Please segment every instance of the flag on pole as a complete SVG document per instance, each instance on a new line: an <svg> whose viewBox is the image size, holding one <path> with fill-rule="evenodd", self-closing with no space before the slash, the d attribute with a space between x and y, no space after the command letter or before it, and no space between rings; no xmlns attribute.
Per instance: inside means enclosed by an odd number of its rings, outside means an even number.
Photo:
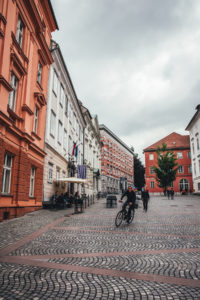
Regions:
<svg viewBox="0 0 200 300"><path fill-rule="evenodd" d="M72 156L76 155L75 154L75 149L77 145L75 142L73 148L72 152Z"/></svg>
<svg viewBox="0 0 200 300"><path fill-rule="evenodd" d="M76 145L74 152L74 156L77 157L78 155L78 145Z"/></svg>

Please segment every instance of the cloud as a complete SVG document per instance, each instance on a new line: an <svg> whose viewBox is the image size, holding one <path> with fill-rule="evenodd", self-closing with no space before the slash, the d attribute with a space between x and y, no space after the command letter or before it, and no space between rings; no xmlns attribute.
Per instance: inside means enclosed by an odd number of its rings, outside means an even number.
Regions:
<svg viewBox="0 0 200 300"><path fill-rule="evenodd" d="M103 123L129 145L133 145L141 155L144 148L174 131L185 134L185 128L195 112L195 108L199 101L200 78L199 74L200 56L200 2L196 0L170 0L166 1L154 0L81 0L52 0L60 30L52 36L59 43L68 67L76 92L78 96L93 114L98 114L99 122Z"/></svg>

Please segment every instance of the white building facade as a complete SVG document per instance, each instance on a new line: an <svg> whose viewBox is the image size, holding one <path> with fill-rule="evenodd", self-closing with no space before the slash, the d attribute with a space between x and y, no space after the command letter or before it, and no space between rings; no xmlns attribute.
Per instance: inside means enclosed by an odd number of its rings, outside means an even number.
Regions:
<svg viewBox="0 0 200 300"><path fill-rule="evenodd" d="M77 166L83 164L83 135L85 124L84 118L73 85L60 49L58 45L52 41L52 49L51 51L54 62L51 66L50 70L49 79L47 105L46 125L45 136L45 149L46 154L44 168L44 173L43 182L44 186L43 193L43 197L44 201L51 197L56 191L60 194L67 192L72 193L77 190L77 186L74 184L68 184L57 181L61 178L77 176ZM77 156L73 156L72 153L75 142L78 147Z"/></svg>
<svg viewBox="0 0 200 300"><path fill-rule="evenodd" d="M86 125L84 132L84 165L86 166L87 184L85 184L85 193L90 196L96 196L98 192L102 191L101 190L101 182L100 178L101 170L100 156L101 150L101 144L99 126L98 119L97 115L93 116L92 117L88 109L82 105L81 104L82 111L85 119Z"/></svg>
<svg viewBox="0 0 200 300"><path fill-rule="evenodd" d="M190 139L191 156L192 168L192 173L193 183L194 193L200 193L200 103L196 108L196 112L189 123L186 128L187 131L189 131Z"/></svg>

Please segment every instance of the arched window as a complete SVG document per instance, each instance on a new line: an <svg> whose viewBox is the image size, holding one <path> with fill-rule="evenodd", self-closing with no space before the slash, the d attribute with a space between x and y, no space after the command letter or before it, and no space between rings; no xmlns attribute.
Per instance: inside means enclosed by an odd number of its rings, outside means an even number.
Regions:
<svg viewBox="0 0 200 300"><path fill-rule="evenodd" d="M179 183L179 185L180 191L184 191L182 190L188 191L189 189L189 183L187 179L181 179Z"/></svg>

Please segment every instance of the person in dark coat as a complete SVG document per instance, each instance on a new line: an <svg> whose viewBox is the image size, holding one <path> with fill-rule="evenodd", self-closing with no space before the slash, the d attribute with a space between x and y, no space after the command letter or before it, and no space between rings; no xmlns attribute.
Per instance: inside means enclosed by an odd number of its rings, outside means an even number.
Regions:
<svg viewBox="0 0 200 300"><path fill-rule="evenodd" d="M173 188L171 188L170 195L171 195L171 199L174 199L174 192Z"/></svg>
<svg viewBox="0 0 200 300"><path fill-rule="evenodd" d="M126 191L122 194L120 202L121 202L124 197L127 196L127 199L123 205L122 209L126 209L125 208L128 204L129 206L127 218L127 222L128 224L131 217L131 210L134 209L136 199L136 195L131 186L128 186L128 190Z"/></svg>
<svg viewBox="0 0 200 300"><path fill-rule="evenodd" d="M150 197L149 194L148 190L144 187L143 192L142 190L142 195L141 195L143 203L143 208L146 213L148 209L148 202Z"/></svg>

